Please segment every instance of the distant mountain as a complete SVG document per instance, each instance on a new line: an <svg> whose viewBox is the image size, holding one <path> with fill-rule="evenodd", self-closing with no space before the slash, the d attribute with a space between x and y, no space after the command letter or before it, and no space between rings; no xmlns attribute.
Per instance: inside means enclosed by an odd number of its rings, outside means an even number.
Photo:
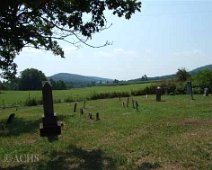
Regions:
<svg viewBox="0 0 212 170"><path fill-rule="evenodd" d="M212 64L208 65L200 67L199 67L191 71L188 72L193 76L197 74L197 73L206 69L212 70ZM148 80L166 80L175 78L175 74L171 74L171 75L158 76L152 77L148 77ZM136 79L130 80L128 81L130 82L136 82L141 81L141 78Z"/></svg>
<svg viewBox="0 0 212 170"><path fill-rule="evenodd" d="M98 77L92 76L86 76L74 74L64 73L59 73L49 77L49 79L54 79L52 80L57 81L61 80L65 82L66 83L72 83L74 87L81 87L97 84L105 84L110 83L114 80L111 79Z"/></svg>
<svg viewBox="0 0 212 170"><path fill-rule="evenodd" d="M206 70L204 69L212 70L212 63L211 65L207 65L205 66L199 67L189 72L191 75L194 75L201 71Z"/></svg>

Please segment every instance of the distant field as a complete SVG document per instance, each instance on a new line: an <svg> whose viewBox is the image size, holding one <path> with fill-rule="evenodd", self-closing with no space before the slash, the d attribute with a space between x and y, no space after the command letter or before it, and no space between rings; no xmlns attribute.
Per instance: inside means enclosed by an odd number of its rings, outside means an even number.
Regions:
<svg viewBox="0 0 212 170"><path fill-rule="evenodd" d="M63 100L67 98L70 98L74 100L81 100L85 99L93 94L97 93L114 92L129 92L132 90L136 90L141 89L147 86L151 85L151 83L146 83L148 84L137 84L127 85L107 86L101 86L82 88L77 88L69 90L54 90L53 93L54 100ZM6 105L4 106L17 105L23 105L23 104L29 96L31 98L41 99L42 95L42 92L40 91L0 91L0 106Z"/></svg>
<svg viewBox="0 0 212 170"><path fill-rule="evenodd" d="M191 100L189 96L184 95L172 96L162 96L162 102L156 102L154 95L146 97L140 96L134 98L140 105L138 110L132 108L132 102L128 108L122 108L122 101L126 101L126 98L122 98L120 102L118 98L110 99L86 101L86 114L80 117L78 108L83 106L83 102L79 102L77 112L73 114L73 103L59 103L54 105L54 109L58 116L59 120L63 120L64 126L58 140L50 141L39 136L39 125L43 111L42 106L28 107L19 108L16 112L14 108L0 110L0 124L4 123L10 113L15 113L16 117L13 123L4 129L0 129L0 169L9 170L18 170L23 169L32 170L36 169L40 170L51 169L68 170L87 169L92 170L96 169L107 170L125 169L154 170L188 170L212 170L212 96L206 97L199 95L195 95L195 100ZM101 121L88 120L88 112L94 113L99 112ZM34 159L34 164L30 158L27 162L26 157L20 162L15 158L28 155L35 156L39 159ZM96 90L101 88L90 88ZM79 93L84 95L89 93ZM63 95L67 95L64 91ZM72 90L78 92L78 90Z"/></svg>

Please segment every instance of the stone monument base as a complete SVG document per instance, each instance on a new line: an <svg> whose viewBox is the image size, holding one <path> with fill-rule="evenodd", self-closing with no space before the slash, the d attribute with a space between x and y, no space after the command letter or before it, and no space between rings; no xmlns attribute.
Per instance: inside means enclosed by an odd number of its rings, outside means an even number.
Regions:
<svg viewBox="0 0 212 170"><path fill-rule="evenodd" d="M48 118L44 117L42 119L42 123L40 125L40 136L43 137L48 136L46 137L52 136L56 136L61 134L61 126L60 122L57 121L57 117L55 116L53 116Z"/></svg>

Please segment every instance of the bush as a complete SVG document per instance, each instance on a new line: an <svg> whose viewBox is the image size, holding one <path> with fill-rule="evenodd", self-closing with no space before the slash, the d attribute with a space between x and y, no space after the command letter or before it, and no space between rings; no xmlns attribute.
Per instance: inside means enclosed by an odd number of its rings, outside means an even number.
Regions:
<svg viewBox="0 0 212 170"><path fill-rule="evenodd" d="M65 99L64 102L73 102L75 101L71 98L69 97Z"/></svg>
<svg viewBox="0 0 212 170"><path fill-rule="evenodd" d="M183 83L179 83L176 85L175 94L185 94L186 90L185 84Z"/></svg>
<svg viewBox="0 0 212 170"><path fill-rule="evenodd" d="M35 98L27 98L24 104L26 106L32 106L41 105L42 104L42 100L39 100Z"/></svg>
<svg viewBox="0 0 212 170"><path fill-rule="evenodd" d="M110 92L106 93L98 93L100 94L95 93L89 97L90 100L103 99L109 98L124 97L128 97L131 95L127 92Z"/></svg>
<svg viewBox="0 0 212 170"><path fill-rule="evenodd" d="M203 94L203 92L202 88L198 87L193 87L195 88L192 88L193 93L196 94Z"/></svg>

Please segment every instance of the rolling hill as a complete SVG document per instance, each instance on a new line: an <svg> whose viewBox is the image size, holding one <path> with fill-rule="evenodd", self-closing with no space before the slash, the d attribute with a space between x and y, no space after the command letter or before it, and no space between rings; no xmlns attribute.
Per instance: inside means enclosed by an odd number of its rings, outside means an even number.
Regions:
<svg viewBox="0 0 212 170"><path fill-rule="evenodd" d="M193 76L197 74L197 73L206 69L212 70L212 64L208 65L207 65L199 67L188 72ZM166 80L175 78L175 74L169 74L171 75L158 76L152 77L148 77L148 80ZM129 82L133 82L140 81L142 80L139 78L135 79L129 80Z"/></svg>
<svg viewBox="0 0 212 170"><path fill-rule="evenodd" d="M65 82L66 83L72 83L74 87L81 87L90 85L95 84L105 84L110 83L114 80L111 79L98 77L92 76L86 76L74 74L64 73L59 73L49 77L49 79L54 79L52 80L57 81L61 80Z"/></svg>

